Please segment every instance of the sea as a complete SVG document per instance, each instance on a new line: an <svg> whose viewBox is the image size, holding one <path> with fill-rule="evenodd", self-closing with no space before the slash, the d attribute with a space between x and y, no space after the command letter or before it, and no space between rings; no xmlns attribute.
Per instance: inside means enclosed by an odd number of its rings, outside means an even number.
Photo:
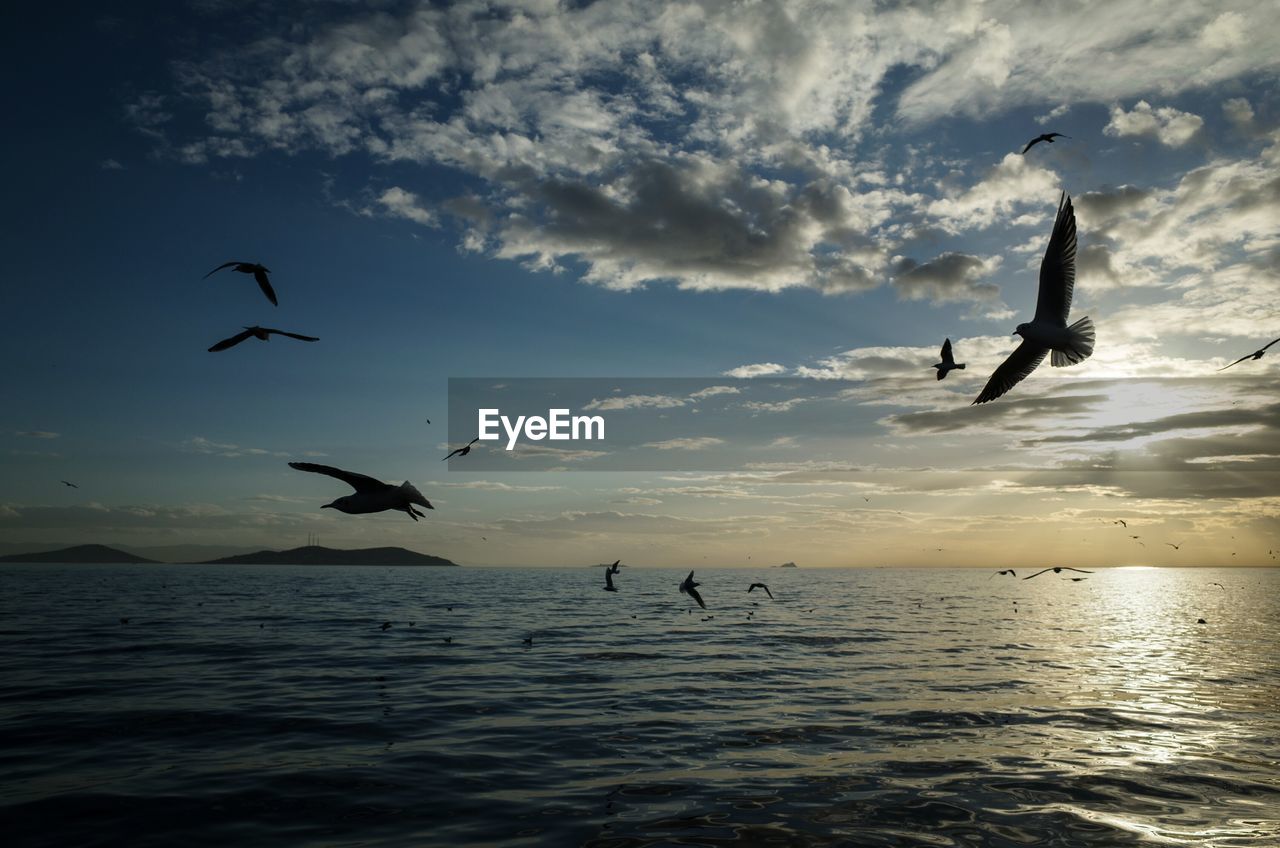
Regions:
<svg viewBox="0 0 1280 848"><path fill-rule="evenodd" d="M14 565L0 566L0 833L6 846L747 846L1280 846L1280 569L1135 568L1009 576L982 569L699 569L705 612L677 589L687 570L624 567L607 593L601 568Z"/></svg>

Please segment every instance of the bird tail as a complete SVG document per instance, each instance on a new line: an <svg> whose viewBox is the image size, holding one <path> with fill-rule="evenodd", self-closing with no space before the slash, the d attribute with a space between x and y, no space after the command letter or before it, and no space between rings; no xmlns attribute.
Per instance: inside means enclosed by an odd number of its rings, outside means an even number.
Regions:
<svg viewBox="0 0 1280 848"><path fill-rule="evenodd" d="M1055 367L1064 367L1078 364L1086 359L1092 354L1095 344L1095 326L1089 317L1084 317L1068 328L1069 337L1068 346L1064 349L1054 349L1051 358L1051 364Z"/></svg>
<svg viewBox="0 0 1280 848"><path fill-rule="evenodd" d="M960 369L962 370L966 368L966 364L964 363L959 363L955 365L955 368Z"/></svg>

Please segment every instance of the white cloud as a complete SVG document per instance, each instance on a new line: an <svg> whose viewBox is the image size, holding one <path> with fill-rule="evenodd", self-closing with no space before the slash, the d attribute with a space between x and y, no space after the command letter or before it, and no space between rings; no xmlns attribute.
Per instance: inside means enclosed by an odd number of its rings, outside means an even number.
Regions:
<svg viewBox="0 0 1280 848"><path fill-rule="evenodd" d="M784 374L788 369L784 366L774 363L759 363L739 366L724 372L725 376L737 378L749 378Z"/></svg>
<svg viewBox="0 0 1280 848"><path fill-rule="evenodd" d="M1105 134L1116 137L1137 136L1152 136L1166 146L1181 147L1196 137L1203 127L1203 119L1194 114L1169 107L1154 108L1144 100L1139 100L1131 111L1127 112L1119 105L1112 106L1109 123L1102 129Z"/></svg>
<svg viewBox="0 0 1280 848"><path fill-rule="evenodd" d="M424 206L420 198L415 194L398 187L391 187L382 192L377 198L377 202L385 214L409 220L428 227L434 227L438 225L438 219L435 213Z"/></svg>
<svg viewBox="0 0 1280 848"><path fill-rule="evenodd" d="M723 444L725 440L714 437L688 437L686 438L678 438L641 444L641 446L661 450L698 450Z"/></svg>

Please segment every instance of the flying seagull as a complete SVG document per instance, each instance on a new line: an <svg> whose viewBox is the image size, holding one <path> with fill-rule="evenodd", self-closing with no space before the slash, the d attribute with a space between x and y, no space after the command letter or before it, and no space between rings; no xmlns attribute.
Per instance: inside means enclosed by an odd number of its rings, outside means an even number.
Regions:
<svg viewBox="0 0 1280 848"><path fill-rule="evenodd" d="M1119 520L1113 521L1113 524L1118 524L1122 525L1127 530L1127 522L1122 519Z"/></svg>
<svg viewBox="0 0 1280 848"><path fill-rule="evenodd" d="M607 568L611 574L618 574L620 571L620 560L617 560L611 565L607 567Z"/></svg>
<svg viewBox="0 0 1280 848"><path fill-rule="evenodd" d="M79 486L71 482L64 480L60 480L65 486L78 489Z"/></svg>
<svg viewBox="0 0 1280 848"><path fill-rule="evenodd" d="M456 449L446 456L442 461L446 461L456 455L461 456L467 455L470 451L472 445L479 441L479 437L476 437L464 447Z"/></svg>
<svg viewBox="0 0 1280 848"><path fill-rule="evenodd" d="M941 349L941 362L932 366L933 368L937 369L937 374L936 379L940 381L945 378L950 371L956 369L963 369L966 367L964 363L957 364L954 359L952 351L952 345L947 337Z"/></svg>
<svg viewBox="0 0 1280 848"><path fill-rule="evenodd" d="M204 279L222 269L232 267L234 271L246 274L252 274L264 294L271 303L278 306L277 297L268 279L269 269L258 263L231 261L222 264L205 275Z"/></svg>
<svg viewBox="0 0 1280 848"><path fill-rule="evenodd" d="M1057 368L1081 363L1092 354L1095 342L1095 331L1092 321L1086 316L1068 328L1066 320L1070 310L1076 274L1075 265L1077 243L1075 218L1071 199L1063 192L1053 230L1040 270L1038 298L1035 316L1032 322L1019 324L1013 333L1023 338L1022 343L995 371L973 404L982 404L1000 397L1032 372L1051 350L1051 364Z"/></svg>
<svg viewBox="0 0 1280 848"><path fill-rule="evenodd" d="M235 346L251 337L264 341L269 341L270 334L276 334L307 342L319 341L318 337L312 337L279 330L277 329L254 326L245 327L244 331L218 342L209 348L208 352L218 352Z"/></svg>
<svg viewBox="0 0 1280 848"><path fill-rule="evenodd" d="M614 572L611 567L606 566L605 571L605 584L604 591L613 592L618 591L616 587L614 586L612 577Z"/></svg>
<svg viewBox="0 0 1280 848"><path fill-rule="evenodd" d="M1224 367L1216 370L1222 371L1235 365L1250 359L1255 360L1261 359L1268 348L1280 341L1279 337L1251 354L1246 355Z"/></svg>
<svg viewBox="0 0 1280 848"><path fill-rule="evenodd" d="M771 599L774 599L767 585L761 582L756 582L749 585L748 593L757 588L762 588Z"/></svg>
<svg viewBox="0 0 1280 848"><path fill-rule="evenodd" d="M694 573L692 570L688 576L679 586L680 592L691 596L699 605L704 610L707 608L705 603L696 589L700 584L693 580Z"/></svg>
<svg viewBox="0 0 1280 848"><path fill-rule="evenodd" d="M1016 577L1016 571L1013 569L1006 569L1004 570L1000 570L990 575L989 579L991 579L995 576L1002 575L1010 575Z"/></svg>
<svg viewBox="0 0 1280 848"><path fill-rule="evenodd" d="M322 508L333 508L348 514L362 514L393 510L406 511L415 521L426 515L414 509L414 504L429 509L434 509L430 502L408 481L399 486L394 486L365 475L346 471L329 466L302 462L289 462L289 466L297 470L323 474L341 480L354 488L356 493L342 497L322 506Z"/></svg>
<svg viewBox="0 0 1280 848"><path fill-rule="evenodd" d="M1036 144L1041 142L1054 143L1055 137L1071 138L1061 133L1053 132L1045 134L1042 134L1028 142L1021 153L1025 155L1030 148Z"/></svg>
<svg viewBox="0 0 1280 848"><path fill-rule="evenodd" d="M1175 549L1176 550L1180 550L1180 545L1165 542L1167 543L1163 543Z"/></svg>
<svg viewBox="0 0 1280 848"><path fill-rule="evenodd" d="M1088 574L1094 573L1091 571L1068 567L1050 567L1037 572L1027 577L1021 579L1027 580L1031 579L1039 575L1052 570L1055 574L1060 573L1065 570Z"/></svg>

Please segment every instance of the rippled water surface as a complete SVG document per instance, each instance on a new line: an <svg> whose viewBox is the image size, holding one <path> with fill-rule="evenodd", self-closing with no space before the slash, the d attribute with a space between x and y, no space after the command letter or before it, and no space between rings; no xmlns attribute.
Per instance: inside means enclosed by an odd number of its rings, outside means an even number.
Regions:
<svg viewBox="0 0 1280 848"><path fill-rule="evenodd" d="M1280 570L1116 569L1074 583L1049 573L1029 582L967 570L707 570L698 574L709 611L694 610L676 588L683 572L623 568L616 593L604 593L601 569L490 569L0 565L0 829L9 845L824 845L965 846L1280 845ZM776 601L745 589L759 578L771 585Z"/></svg>

